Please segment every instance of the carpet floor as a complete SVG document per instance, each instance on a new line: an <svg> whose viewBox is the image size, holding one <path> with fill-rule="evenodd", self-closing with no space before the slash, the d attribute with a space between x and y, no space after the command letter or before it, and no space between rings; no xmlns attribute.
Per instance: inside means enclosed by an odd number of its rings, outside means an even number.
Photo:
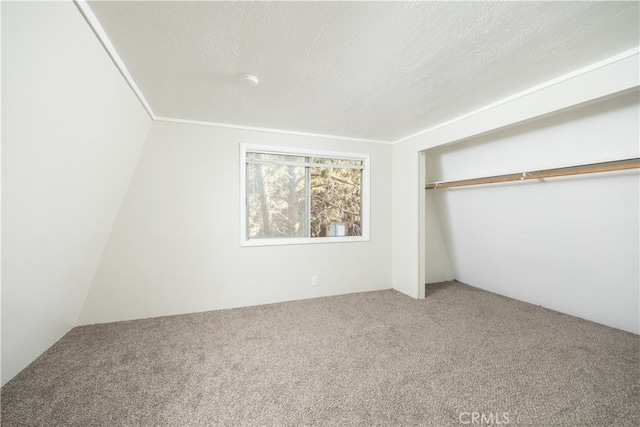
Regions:
<svg viewBox="0 0 640 427"><path fill-rule="evenodd" d="M496 295L456 282L428 285L426 300L414 300L392 290L372 292L244 308L78 327L72 330L1 389L2 426L458 426L471 425L558 426L640 426L640 370L639 336Z"/></svg>

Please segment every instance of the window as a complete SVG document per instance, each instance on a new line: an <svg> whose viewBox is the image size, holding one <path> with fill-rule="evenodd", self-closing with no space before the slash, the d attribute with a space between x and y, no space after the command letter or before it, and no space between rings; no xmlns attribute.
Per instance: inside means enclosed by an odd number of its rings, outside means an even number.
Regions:
<svg viewBox="0 0 640 427"><path fill-rule="evenodd" d="M368 195L369 182L368 155L344 153L335 153L257 146L241 145L241 245L245 246L360 241L369 240L369 218Z"/></svg>

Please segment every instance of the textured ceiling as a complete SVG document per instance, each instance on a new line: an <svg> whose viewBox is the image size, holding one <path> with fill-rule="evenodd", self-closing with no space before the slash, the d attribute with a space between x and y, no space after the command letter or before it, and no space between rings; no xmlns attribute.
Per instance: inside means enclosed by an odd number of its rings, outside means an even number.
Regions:
<svg viewBox="0 0 640 427"><path fill-rule="evenodd" d="M639 2L89 2L89 5L157 117L162 117L387 141L395 141L538 84L639 46ZM261 82L253 89L238 82L240 74L255 74Z"/></svg>

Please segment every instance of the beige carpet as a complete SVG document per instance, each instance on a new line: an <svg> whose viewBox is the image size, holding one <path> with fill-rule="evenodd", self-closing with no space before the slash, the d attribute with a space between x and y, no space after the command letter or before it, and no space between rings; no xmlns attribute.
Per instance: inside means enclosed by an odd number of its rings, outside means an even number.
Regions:
<svg viewBox="0 0 640 427"><path fill-rule="evenodd" d="M332 426L503 425L536 426L640 426L640 373L638 336L485 292L456 282L427 286L428 299L417 301L390 290L195 314L81 327L75 328L2 389L2 426L297 426L301 425Z"/></svg>

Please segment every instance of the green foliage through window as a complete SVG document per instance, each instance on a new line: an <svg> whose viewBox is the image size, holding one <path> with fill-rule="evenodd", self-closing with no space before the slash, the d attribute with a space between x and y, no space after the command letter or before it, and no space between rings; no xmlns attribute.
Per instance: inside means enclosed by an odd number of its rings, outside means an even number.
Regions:
<svg viewBox="0 0 640 427"><path fill-rule="evenodd" d="M279 154L254 151L246 151L246 216L247 238L318 237L362 236L363 192L363 183L364 161L360 159Z"/></svg>

